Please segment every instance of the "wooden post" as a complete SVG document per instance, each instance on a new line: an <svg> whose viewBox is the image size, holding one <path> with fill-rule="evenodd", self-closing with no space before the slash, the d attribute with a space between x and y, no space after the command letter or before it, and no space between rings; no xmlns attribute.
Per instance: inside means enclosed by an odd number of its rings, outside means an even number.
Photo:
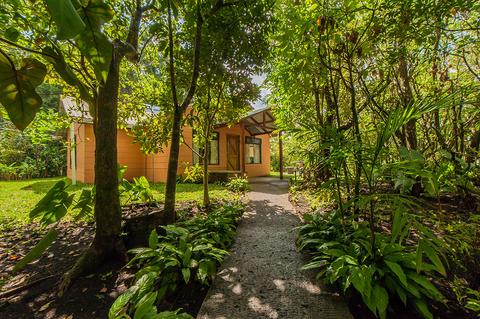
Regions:
<svg viewBox="0 0 480 319"><path fill-rule="evenodd" d="M73 122L70 127L69 138L70 136L70 155L71 171L71 175L72 185L76 185L77 180L76 179L76 144L74 124Z"/></svg>
<svg viewBox="0 0 480 319"><path fill-rule="evenodd" d="M240 122L241 131L239 147L240 147L239 153L240 159L240 163L241 175L242 177L245 176L245 134L244 129L245 131L243 119Z"/></svg>
<svg viewBox="0 0 480 319"><path fill-rule="evenodd" d="M283 148L282 135L282 131L279 131L278 135L279 141L279 155L280 173L280 179L283 179L283 169L284 171L283 162Z"/></svg>

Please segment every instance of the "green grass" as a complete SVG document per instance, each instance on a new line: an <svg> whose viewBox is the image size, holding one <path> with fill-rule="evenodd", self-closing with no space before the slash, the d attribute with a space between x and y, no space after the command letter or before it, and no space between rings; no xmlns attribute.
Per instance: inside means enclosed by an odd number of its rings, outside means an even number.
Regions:
<svg viewBox="0 0 480 319"><path fill-rule="evenodd" d="M177 184L176 201L195 201L201 203L203 199L203 184ZM209 184L209 194L212 199L218 199L229 198L233 195L225 188L227 187L217 184ZM154 196L156 201L163 202L164 200L165 183L157 183L152 185Z"/></svg>
<svg viewBox="0 0 480 319"><path fill-rule="evenodd" d="M24 223L29 222L29 212L54 184L64 178L48 178L44 179L37 179L18 181L0 181L0 223L7 221L13 222ZM194 201L201 202L203 198L203 189L201 184L177 184L177 201ZM209 187L211 199L232 197L224 186L213 184ZM165 185L164 183L151 184L155 200L163 203ZM92 188L92 185L80 183L74 186L71 186L67 189L79 196L83 188Z"/></svg>
<svg viewBox="0 0 480 319"><path fill-rule="evenodd" d="M285 172L284 173L283 175L284 179L295 178L295 174L289 174ZM272 171L271 171L269 175L271 177L277 177L279 178L280 176L280 172ZM298 172L297 174L297 179L299 179Z"/></svg>

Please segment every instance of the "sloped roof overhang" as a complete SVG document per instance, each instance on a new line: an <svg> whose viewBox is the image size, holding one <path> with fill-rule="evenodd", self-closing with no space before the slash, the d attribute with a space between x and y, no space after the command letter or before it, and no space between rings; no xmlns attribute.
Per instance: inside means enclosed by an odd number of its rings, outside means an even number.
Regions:
<svg viewBox="0 0 480 319"><path fill-rule="evenodd" d="M267 134L270 134L277 130L274 117L269 106L264 108L258 109L250 111L246 116L242 118L239 122L248 132L252 136ZM225 123L216 125L216 127L221 127L228 125Z"/></svg>

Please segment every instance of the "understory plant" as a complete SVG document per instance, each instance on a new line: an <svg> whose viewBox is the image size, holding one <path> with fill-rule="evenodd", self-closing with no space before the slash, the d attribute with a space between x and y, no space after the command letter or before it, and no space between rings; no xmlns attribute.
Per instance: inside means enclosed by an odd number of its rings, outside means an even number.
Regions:
<svg viewBox="0 0 480 319"><path fill-rule="evenodd" d="M248 180L246 176L237 176L231 179L230 179L226 186L231 191L237 193L243 193L249 190L249 185Z"/></svg>
<svg viewBox="0 0 480 319"><path fill-rule="evenodd" d="M161 236L154 229L149 236L149 247L133 249L129 252L135 255L126 266L139 268L135 276L135 283L113 303L109 313L109 319L118 318L156 318L158 317L140 316L135 315L140 311L146 314L157 314L156 303L175 291L180 284L188 284L193 280L207 285L215 274L218 266L228 253L226 249L233 243L237 221L243 213L244 208L243 204L231 203L214 208L208 215L195 217L185 221L170 225L162 226Z"/></svg>
<svg viewBox="0 0 480 319"><path fill-rule="evenodd" d="M314 214L305 216L306 225L300 226L298 244L300 249L311 253L313 259L302 268L305 269L318 269L318 277L322 278L329 284L336 285L345 293L353 289L359 294L367 307L379 318L386 318L391 299L398 298L405 306L413 305L424 318L434 318L427 305L430 301L443 302L443 296L429 280L438 274L445 275L446 271L442 261L441 242L423 226L416 222L412 216L397 211L394 216L391 234L381 233L376 234L373 246L370 237L370 230L367 223L362 221L345 221L338 212L334 211L328 215ZM405 243L414 239L418 241L417 250Z"/></svg>
<svg viewBox="0 0 480 319"><path fill-rule="evenodd" d="M42 228L53 225L46 234L15 266L13 270L18 271L24 267L29 263L39 258L48 247L55 241L59 234L56 226L61 222L66 215L70 212L75 221L85 218L93 218L94 204L96 190L95 186L91 189L83 189L78 199L75 199L75 194L68 192L71 184L68 180L60 180L54 185L36 205L29 214L30 220L35 220L39 222ZM136 178L131 182L123 178L127 167L118 166L118 177L121 182L119 185L119 192L120 196L127 199L123 204L139 201L153 201L153 195L148 180L143 176Z"/></svg>
<svg viewBox="0 0 480 319"><path fill-rule="evenodd" d="M185 168L182 180L183 183L191 183L198 184L202 183L203 179L203 169L201 165L197 164L193 165L187 165Z"/></svg>
<svg viewBox="0 0 480 319"><path fill-rule="evenodd" d="M127 168L127 166L119 166L118 169L119 189L119 193L122 198L126 198L124 199L122 204L126 204L140 201L145 202L152 202L154 199L151 187L146 177L145 176L135 177L133 178L132 182L131 182L124 178Z"/></svg>

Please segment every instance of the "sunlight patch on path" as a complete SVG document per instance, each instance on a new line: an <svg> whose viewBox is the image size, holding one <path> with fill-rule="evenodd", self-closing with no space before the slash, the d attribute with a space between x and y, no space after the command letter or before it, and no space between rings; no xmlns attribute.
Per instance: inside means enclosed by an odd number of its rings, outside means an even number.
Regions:
<svg viewBox="0 0 480 319"><path fill-rule="evenodd" d="M296 250L295 243L296 235L293 229L300 224L288 199L288 186L286 182L271 178L256 179L251 182L252 190L249 194L251 200L248 210L244 215L237 231L237 237L230 256L226 258L213 283L198 315L197 319L254 319L258 318L275 319L348 319L352 318L344 301L339 297L331 294L314 279L314 274L299 270L305 261L303 255Z"/></svg>

